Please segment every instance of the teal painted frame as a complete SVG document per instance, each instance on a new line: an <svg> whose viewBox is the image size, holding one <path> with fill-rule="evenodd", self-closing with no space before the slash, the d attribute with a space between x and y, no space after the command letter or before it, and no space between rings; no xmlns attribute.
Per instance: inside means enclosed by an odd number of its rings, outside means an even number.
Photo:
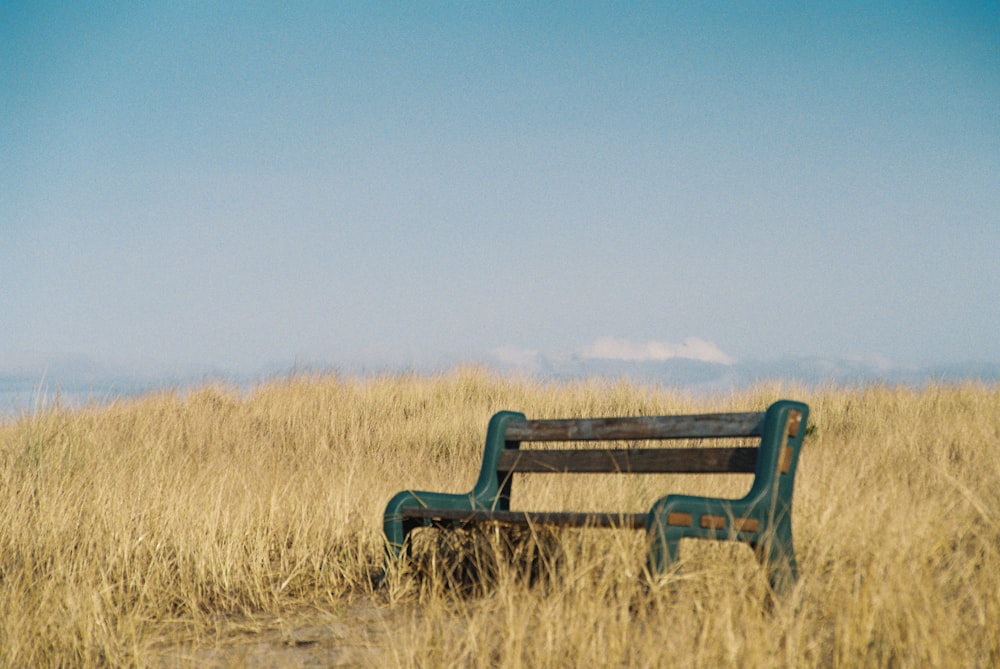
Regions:
<svg viewBox="0 0 1000 669"><path fill-rule="evenodd" d="M695 538L739 541L748 544L767 570L772 588L779 593L787 592L798 579L798 570L792 535L792 506L795 475L808 422L809 408L805 403L781 399L766 410L753 483L747 495L739 499L731 499L684 495L667 495L654 502L647 519L647 531L650 542L648 566L651 573L662 573L678 559L680 539ZM682 521L685 516L690 517L690 524L685 525ZM755 520L757 529L748 529ZM714 522L722 519L721 528Z"/></svg>
<svg viewBox="0 0 1000 669"><path fill-rule="evenodd" d="M792 537L792 503L795 474L808 422L809 408L805 403L780 399L766 410L753 482L750 490L743 498L731 499L685 495L667 495L656 500L648 514L646 528L650 544L647 565L650 574L662 574L678 559L680 539L691 538L740 541L748 544L768 571L770 584L777 593L786 592L798 579L798 571ZM525 420L524 413L503 411L492 416L487 431L482 467L473 489L465 494L405 490L394 495L386 507L383 526L390 564L404 556L408 546L407 537L414 528L434 525L430 518L403 518L402 511L407 508L424 508L448 510L509 510L511 479L500 480L497 468L499 454L506 447L505 434L510 420ZM509 448L519 448L519 442L509 442Z"/></svg>
<svg viewBox="0 0 1000 669"><path fill-rule="evenodd" d="M433 525L431 519L404 519L400 513L406 508L428 508L454 510L509 510L510 498L510 480L500 481L497 468L499 454L505 447L505 435L508 423L513 419L525 419L524 413L501 411L492 416L488 426L485 444L483 462L478 478L472 490L465 494L419 491L400 491L390 500L386 508L383 526L390 558L400 558L407 546L406 539L409 532L417 527Z"/></svg>

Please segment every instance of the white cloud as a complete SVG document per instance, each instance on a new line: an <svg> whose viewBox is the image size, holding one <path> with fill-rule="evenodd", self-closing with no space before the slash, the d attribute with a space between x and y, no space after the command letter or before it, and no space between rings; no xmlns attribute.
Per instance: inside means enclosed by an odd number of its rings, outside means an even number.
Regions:
<svg viewBox="0 0 1000 669"><path fill-rule="evenodd" d="M891 359L884 355L879 353L871 353L869 354L852 354L841 356L844 362L856 364L868 367L879 372L886 372L891 370L896 366Z"/></svg>
<svg viewBox="0 0 1000 669"><path fill-rule="evenodd" d="M649 341L638 343L623 339L608 336L599 338L576 351L582 358L641 362L654 361L663 361L673 359L687 359L729 365L735 363L735 359L724 352L714 343L695 337L687 337L679 344L661 341Z"/></svg>
<svg viewBox="0 0 1000 669"><path fill-rule="evenodd" d="M541 357L539 351L532 349L526 349L513 346L502 346L492 351L493 356L501 365L522 370L534 370L538 367Z"/></svg>

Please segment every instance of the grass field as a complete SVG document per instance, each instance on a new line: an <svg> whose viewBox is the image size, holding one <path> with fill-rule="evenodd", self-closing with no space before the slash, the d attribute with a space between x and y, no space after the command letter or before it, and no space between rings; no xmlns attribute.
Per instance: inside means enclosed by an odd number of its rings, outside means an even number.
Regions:
<svg viewBox="0 0 1000 669"><path fill-rule="evenodd" d="M445 375L365 378L305 376L273 381L246 394L221 386L147 396L99 407L47 409L0 423L0 665L15 667L78 666L245 666L564 667L568 666L709 667L994 667L1000 659L1000 386L971 384L925 387L805 388L777 383L713 397L604 381L552 384L495 376L479 369L460 369ZM792 595L769 607L764 576L744 546L688 541L677 571L650 585L641 575L646 550L641 532L571 530L506 541L496 532L451 536L418 531L413 562L377 589L372 582L382 560L381 512L391 494L403 488L466 491L476 478L487 419L500 408L524 411L530 418L760 410L779 397L809 402L812 412L796 486L794 525L801 578ZM643 510L665 491L739 495L750 484L746 477L582 477L533 478L513 493L525 508Z"/></svg>

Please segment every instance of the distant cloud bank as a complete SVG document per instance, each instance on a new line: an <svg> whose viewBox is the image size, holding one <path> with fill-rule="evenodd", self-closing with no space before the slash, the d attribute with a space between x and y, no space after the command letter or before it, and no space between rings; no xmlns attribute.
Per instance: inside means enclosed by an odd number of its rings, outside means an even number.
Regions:
<svg viewBox="0 0 1000 669"><path fill-rule="evenodd" d="M602 336L566 354L544 353L534 349L504 346L490 352L490 362L498 364L502 368L509 368L524 372L536 373L573 367L596 368L614 367L619 363L630 367L674 361L688 361L727 366L735 364L738 360L720 349L715 343L696 337L687 337L681 343L653 340L642 342L611 336Z"/></svg>
<svg viewBox="0 0 1000 669"><path fill-rule="evenodd" d="M549 353L509 346L492 350L489 363L499 371L520 373L542 378L565 380L593 377L626 378L636 382L672 386L693 390L710 391L744 387L761 382L778 380L806 384L861 385L875 383L919 385L934 382L980 381L990 383L1000 382L1000 362L985 361L919 366L898 364L882 354L852 354L835 357L810 356L784 357L762 360L739 360L723 351L715 343L696 337L688 337L678 344L664 341L638 342L606 335L566 353Z"/></svg>
<svg viewBox="0 0 1000 669"><path fill-rule="evenodd" d="M725 353L714 343L695 337L688 337L679 344L662 341L649 341L638 343L625 339L607 336L598 338L593 342L580 348L577 352L582 359L614 360L634 362L663 361L674 359L683 359L730 365L736 360Z"/></svg>

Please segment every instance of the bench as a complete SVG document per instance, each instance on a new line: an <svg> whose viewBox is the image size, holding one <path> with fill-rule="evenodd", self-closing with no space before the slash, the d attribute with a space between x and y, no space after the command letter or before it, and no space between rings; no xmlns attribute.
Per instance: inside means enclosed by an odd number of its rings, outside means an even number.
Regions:
<svg viewBox="0 0 1000 669"><path fill-rule="evenodd" d="M489 421L482 466L475 487L466 494L404 490L392 497L383 516L389 567L406 554L409 533L417 527L459 527L478 522L581 527L625 527L646 530L649 541L647 567L651 575L663 573L677 558L681 538L732 540L748 543L767 570L773 590L785 592L797 579L791 520L794 477L807 424L808 405L783 399L761 413L726 413L641 417L529 420L521 413L501 411ZM755 474L749 491L743 498L731 499L670 494L656 499L648 513L612 513L510 510L512 481L513 474L591 473L649 474L654 473L726 473ZM757 446L635 448L631 441L691 439L706 440L725 438L753 438ZM585 441L628 441L625 448L520 450L523 442L581 442Z"/></svg>

